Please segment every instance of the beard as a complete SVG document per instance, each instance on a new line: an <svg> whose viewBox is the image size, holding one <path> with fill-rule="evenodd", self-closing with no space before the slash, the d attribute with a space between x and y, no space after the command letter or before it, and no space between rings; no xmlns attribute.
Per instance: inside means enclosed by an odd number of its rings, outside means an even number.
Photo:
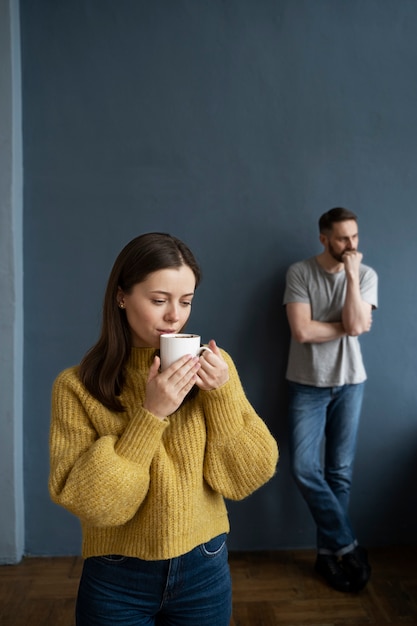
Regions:
<svg viewBox="0 0 417 626"><path fill-rule="evenodd" d="M336 251L329 240L328 245L328 250L333 259L340 263L343 263L343 257L344 253L348 250L344 249L342 253L336 252Z"/></svg>

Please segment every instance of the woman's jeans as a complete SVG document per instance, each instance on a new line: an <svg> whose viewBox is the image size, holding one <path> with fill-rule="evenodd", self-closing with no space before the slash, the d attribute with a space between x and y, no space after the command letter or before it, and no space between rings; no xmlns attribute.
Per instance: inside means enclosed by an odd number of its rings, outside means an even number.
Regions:
<svg viewBox="0 0 417 626"><path fill-rule="evenodd" d="M311 511L317 527L317 547L319 553L342 555L351 550L358 544L348 517L348 510L353 466L364 387L365 383L322 388L289 382L290 456L291 460L291 470L298 486Z"/></svg>
<svg viewBox="0 0 417 626"><path fill-rule="evenodd" d="M76 626L140 626L144 625L173 626L229 626L231 615L231 582L225 533L179 557L167 560L149 561L116 555L89 558L85 560L78 593L76 612Z"/></svg>

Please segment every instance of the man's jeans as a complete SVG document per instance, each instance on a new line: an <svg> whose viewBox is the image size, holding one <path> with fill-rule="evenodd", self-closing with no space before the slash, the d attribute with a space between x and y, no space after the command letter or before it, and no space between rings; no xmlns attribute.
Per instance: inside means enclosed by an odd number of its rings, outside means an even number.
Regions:
<svg viewBox="0 0 417 626"><path fill-rule="evenodd" d="M217 537L182 556L168 560L146 561L135 558L113 555L89 558L85 561L77 599L76 622L77 626L115 626L119 624L125 626L161 625L202 626L229 626L231 615L231 582L226 543L226 534Z"/></svg>
<svg viewBox="0 0 417 626"><path fill-rule="evenodd" d="M317 527L317 547L319 553L342 555L351 550L358 544L348 517L348 510L353 466L364 387L365 383L323 388L289 382L290 456L291 460L291 470L299 488L311 511Z"/></svg>

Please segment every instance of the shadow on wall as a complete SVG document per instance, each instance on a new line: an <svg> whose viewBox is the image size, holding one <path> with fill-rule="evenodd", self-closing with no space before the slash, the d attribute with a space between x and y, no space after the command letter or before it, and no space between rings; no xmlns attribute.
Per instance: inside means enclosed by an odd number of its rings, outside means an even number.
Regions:
<svg viewBox="0 0 417 626"><path fill-rule="evenodd" d="M387 451L384 455L384 462L381 457L378 463L378 476L373 478L373 492L369 507L372 517L371 533L367 539L369 545L386 545L389 537L389 544L415 544L417 540L417 494L415 488L415 478L417 474L417 430L414 437L401 442L401 446L393 444L393 449ZM409 419L415 423L416 419L414 415Z"/></svg>
<svg viewBox="0 0 417 626"><path fill-rule="evenodd" d="M285 379L290 334L284 307L282 303L285 285L286 266L276 270L257 284L255 289L246 295L249 303L259 303L257 307L249 306L245 325L241 330L233 356L248 397L258 413L264 420L278 441L280 456L276 476L266 485L243 502L228 504L231 521L230 549L236 545L250 550L265 549L289 549L297 545L313 546L315 541L315 528L311 521L307 508L298 491L290 473L288 454L287 394Z"/></svg>
<svg viewBox="0 0 417 626"><path fill-rule="evenodd" d="M285 374L289 343L289 330L284 308L282 304L285 282L286 269L278 270L257 283L255 291L247 294L248 302L260 303L255 306L248 307L248 314L245 318L246 323L238 339L238 346L233 355L237 365L239 373L244 383L246 392L256 409L282 444L287 432L285 420L287 399L285 380Z"/></svg>

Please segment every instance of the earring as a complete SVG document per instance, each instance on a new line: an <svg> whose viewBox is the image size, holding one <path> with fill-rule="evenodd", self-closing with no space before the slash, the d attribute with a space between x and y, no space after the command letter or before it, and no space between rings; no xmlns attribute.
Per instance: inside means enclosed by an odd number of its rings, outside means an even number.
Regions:
<svg viewBox="0 0 417 626"><path fill-rule="evenodd" d="M125 305L124 302L119 302L119 305L118 305L120 309L125 309Z"/></svg>

